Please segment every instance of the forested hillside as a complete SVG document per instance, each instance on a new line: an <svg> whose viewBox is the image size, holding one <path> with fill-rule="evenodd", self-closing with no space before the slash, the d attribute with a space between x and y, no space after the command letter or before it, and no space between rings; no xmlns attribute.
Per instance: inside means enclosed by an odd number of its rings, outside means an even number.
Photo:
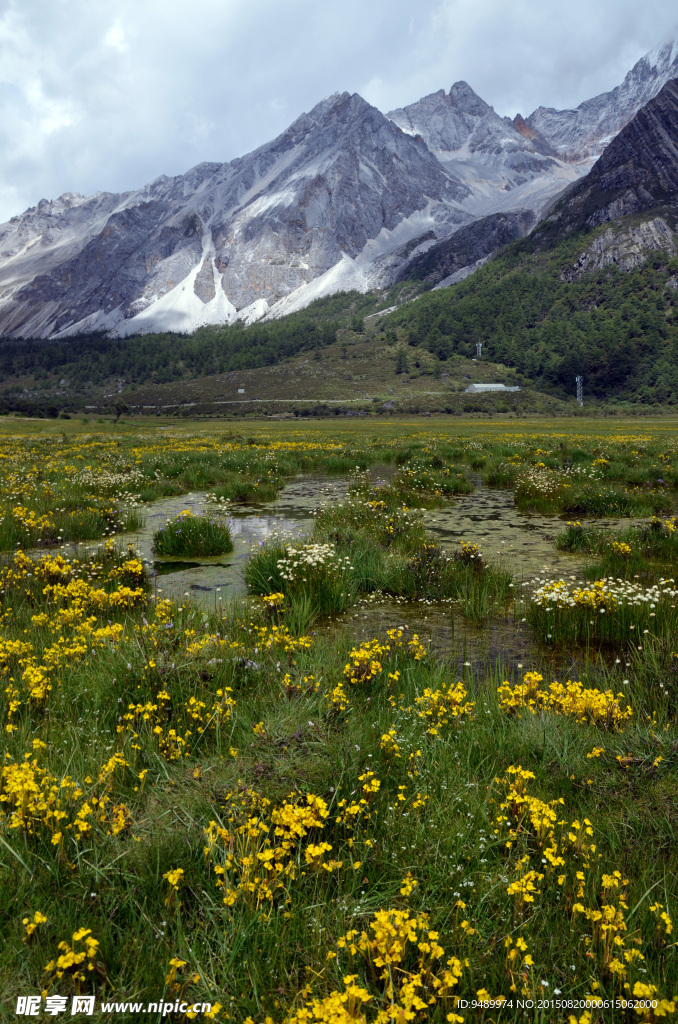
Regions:
<svg viewBox="0 0 678 1024"><path fill-rule="evenodd" d="M531 237L509 244L471 277L449 288L425 291L426 281L399 282L389 293L344 293L318 300L304 310L270 323L201 328L192 335L156 334L114 340L101 335L80 336L60 341L10 340L0 341L1 404L8 409L23 409L26 402L75 409L88 390L126 392L142 385L167 385L225 373L276 365L293 357L365 335L374 341L374 360L383 360L385 351L397 357L395 366L418 365L419 354L406 357L412 345L431 354L441 373L450 356L475 357L477 341L483 343L482 360L488 362L489 380L495 379L498 364L514 369L539 390L560 398L574 396L576 375L584 374L586 396L665 406L678 402L678 258L660 249L634 259L640 265L626 271L613 264L589 270L609 244L619 245L644 227L640 218L626 218L621 222L555 239L540 227ZM365 321L366 316L400 302L394 313Z"/></svg>
<svg viewBox="0 0 678 1024"><path fill-rule="evenodd" d="M513 243L472 276L450 288L428 292L385 318L384 328L395 328L410 344L423 346L443 361L453 354L474 355L476 342L483 342L483 359L512 366L543 388L562 395L574 393L574 376L583 373L587 392L601 398L619 397L646 403L675 404L678 398L678 258L654 251L642 266L627 273L613 266L578 275L572 271L581 252L600 231L577 234L544 250L532 238Z"/></svg>
<svg viewBox="0 0 678 1024"><path fill-rule="evenodd" d="M318 300L304 310L273 322L245 327L241 324L200 328L191 335L165 334L149 334L121 339L111 339L102 334L77 336L59 341L25 340L7 339L0 342L0 371L6 386L14 378L31 377L36 380L50 376L63 377L76 387L101 384L113 378L119 378L128 384L155 382L160 383L241 369L273 365L300 353L335 343L337 329L353 324L362 326L363 317L379 307L379 297L352 292L339 294Z"/></svg>

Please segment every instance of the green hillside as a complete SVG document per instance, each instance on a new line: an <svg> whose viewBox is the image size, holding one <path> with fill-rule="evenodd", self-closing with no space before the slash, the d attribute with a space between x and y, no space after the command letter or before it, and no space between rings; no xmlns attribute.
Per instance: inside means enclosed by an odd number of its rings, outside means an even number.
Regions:
<svg viewBox="0 0 678 1024"><path fill-rule="evenodd" d="M94 334L61 341L0 340L0 409L53 414L88 407L103 410L115 400L140 409L229 404L243 384L255 401L394 401L396 409L457 409L448 393L476 379L518 384L553 400L572 402L576 375L584 374L586 397L608 405L673 406L678 402L678 257L658 250L633 258L638 265L628 272L614 264L582 272L581 254L633 247L634 232L645 230L648 214L559 239L539 228L529 237L508 245L468 279L452 287L428 291L422 281L403 281L387 292L343 293L314 302L307 309L271 323L202 328L192 335L156 334L117 340ZM483 342L482 365L470 372L477 342ZM357 344L366 367L355 374L353 360ZM269 379L264 372L283 365L291 369ZM395 312L376 318L372 314L397 304Z"/></svg>
<svg viewBox="0 0 678 1024"><path fill-rule="evenodd" d="M678 259L658 251L650 253L644 264L627 273L613 265L570 279L578 257L609 225L592 232L581 232L543 248L534 237L511 244L470 277L455 286L426 293L385 318L384 329L395 329L409 344L423 346L443 362L455 354L474 355L476 342L483 342L483 358L515 368L544 390L563 397L574 393L576 374L584 374L587 393L603 399L618 399L655 404L675 404L678 399L678 292L676 279Z"/></svg>
<svg viewBox="0 0 678 1024"><path fill-rule="evenodd" d="M363 317L379 308L379 299L373 295L363 296L356 293L341 293L317 301L304 310L268 324L256 324L246 329L242 324L204 327L189 335L171 333L138 335L127 338L111 339L102 334L85 334L55 342L7 339L0 340L0 372L5 380L29 375L36 379L52 376L70 377L76 385L99 384L116 377L122 377L129 383L165 382L227 371L274 364L302 352L333 343L340 327L349 325L356 315L361 324Z"/></svg>

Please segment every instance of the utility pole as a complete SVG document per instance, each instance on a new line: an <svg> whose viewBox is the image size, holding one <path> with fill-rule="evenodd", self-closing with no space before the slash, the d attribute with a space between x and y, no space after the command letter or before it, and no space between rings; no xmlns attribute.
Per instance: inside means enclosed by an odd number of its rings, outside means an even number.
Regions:
<svg viewBox="0 0 678 1024"><path fill-rule="evenodd" d="M577 401L580 407L583 407L583 381L584 379L582 375L577 375L575 379L576 381L576 386L577 390L576 395Z"/></svg>
<svg viewBox="0 0 678 1024"><path fill-rule="evenodd" d="M482 342L478 342L477 341L476 346L477 357L480 358L482 353Z"/></svg>

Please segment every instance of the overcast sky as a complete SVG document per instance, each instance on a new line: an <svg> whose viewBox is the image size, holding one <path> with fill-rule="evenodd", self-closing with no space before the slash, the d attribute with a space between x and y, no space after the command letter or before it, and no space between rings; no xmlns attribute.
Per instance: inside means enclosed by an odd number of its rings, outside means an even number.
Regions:
<svg viewBox="0 0 678 1024"><path fill-rule="evenodd" d="M463 78L501 114L530 113L537 105L570 107L618 84L639 56L676 34L676 0L443 0L0 0L0 222L44 198L52 199L64 192L122 191L140 186L161 174L180 174L202 160L223 161L242 155L275 136L328 93L354 90L386 112Z"/></svg>

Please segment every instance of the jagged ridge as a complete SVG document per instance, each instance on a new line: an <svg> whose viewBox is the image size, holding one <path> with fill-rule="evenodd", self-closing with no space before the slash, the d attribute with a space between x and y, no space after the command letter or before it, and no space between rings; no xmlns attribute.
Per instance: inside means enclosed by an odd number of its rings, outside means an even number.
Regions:
<svg viewBox="0 0 678 1024"><path fill-rule="evenodd" d="M231 322L239 311L261 317L278 300L316 279L343 260L357 258L370 240L401 230L392 247L436 224L445 232L471 219L458 205L469 190L444 170L422 141L408 136L359 96L346 93L325 99L271 143L230 164L205 164L178 178L160 178L139 192L106 199L106 217L84 224L80 245L62 253L61 238L68 230L61 200L41 212L50 222L40 235L31 234L44 226L31 223L37 211L30 211L4 231L9 257L0 273L0 333L45 335L105 328L124 334L150 328L193 329L200 323ZM15 271L21 263L22 237L30 235L29 243L45 250L36 276L25 282ZM93 203L97 214L102 200Z"/></svg>
<svg viewBox="0 0 678 1024"><path fill-rule="evenodd" d="M644 105L657 95L666 82L678 76L678 41L672 41L642 57L628 73L622 83L614 89L584 102L575 109L558 111L552 108L538 107L527 119L528 125L548 141L561 157L572 160L582 160L589 156L597 157L611 140L634 116Z"/></svg>
<svg viewBox="0 0 678 1024"><path fill-rule="evenodd" d="M666 205L678 209L678 79L665 84L660 93L643 108L612 142L587 176L571 188L555 207L542 230L545 235L554 232L560 235L582 228L593 227L626 215L644 212Z"/></svg>
<svg viewBox="0 0 678 1024"><path fill-rule="evenodd" d="M603 148L609 139L662 84L678 59L678 44L672 44L641 60L618 88L568 112L537 110L528 118L503 119L463 81L385 116L356 94L342 93L326 98L273 141L231 163L204 163L173 179L163 176L135 192L86 198L69 192L50 204L45 200L0 228L0 335L48 337L102 330L121 335L158 330L191 331L201 325L274 318L339 290L382 287L421 272L429 283L470 270L515 231L523 232L557 195L591 169L591 149ZM610 146L586 188L616 193L605 215L599 201L580 200L600 216L614 216L657 200L659 182L667 197L675 186L668 165L660 170L640 161L629 184L630 156L624 172L612 164L616 150ZM585 196L574 187L569 197Z"/></svg>

